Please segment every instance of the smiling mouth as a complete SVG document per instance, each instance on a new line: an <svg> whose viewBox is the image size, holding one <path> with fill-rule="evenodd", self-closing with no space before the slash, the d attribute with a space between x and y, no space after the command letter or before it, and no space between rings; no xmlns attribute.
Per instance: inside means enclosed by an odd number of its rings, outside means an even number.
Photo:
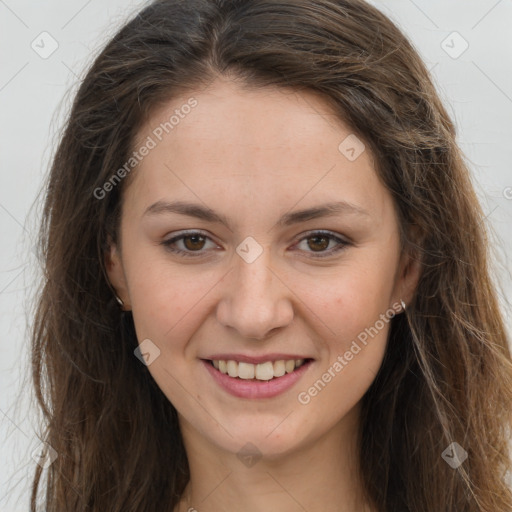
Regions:
<svg viewBox="0 0 512 512"><path fill-rule="evenodd" d="M272 380L293 372L313 359L285 360L269 361L262 363L254 364L243 362L239 362L232 360L207 360L211 365L221 373L241 380L267 381Z"/></svg>

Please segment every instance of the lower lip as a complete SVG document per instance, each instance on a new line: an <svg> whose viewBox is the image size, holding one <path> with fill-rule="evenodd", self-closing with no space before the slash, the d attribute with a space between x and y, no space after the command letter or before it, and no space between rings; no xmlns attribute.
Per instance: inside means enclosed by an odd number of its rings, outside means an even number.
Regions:
<svg viewBox="0 0 512 512"><path fill-rule="evenodd" d="M283 393L289 389L301 378L311 365L313 361L309 360L300 367L292 372L279 377L274 378L268 381L248 380L238 378L234 378L222 373L213 367L210 361L202 360L207 370L217 383L226 391L235 397L252 399L271 398Z"/></svg>

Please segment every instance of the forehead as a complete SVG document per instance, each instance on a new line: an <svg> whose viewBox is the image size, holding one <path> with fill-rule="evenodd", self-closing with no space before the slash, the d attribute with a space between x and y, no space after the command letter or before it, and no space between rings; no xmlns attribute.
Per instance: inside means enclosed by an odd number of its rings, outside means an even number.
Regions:
<svg viewBox="0 0 512 512"><path fill-rule="evenodd" d="M255 146L263 149L297 145L299 141L303 143L309 139L318 144L318 135L324 135L329 128L333 131L351 131L320 95L310 90L299 91L295 89L286 88L250 86L224 79L218 79L206 88L184 92L167 103L154 110L148 121L138 133L139 142L148 134L163 128L162 136L167 139L170 134L178 135L181 140L194 139L194 143L199 145L208 140L222 139L223 143L241 148ZM192 103L196 103L193 108L187 106Z"/></svg>
<svg viewBox="0 0 512 512"><path fill-rule="evenodd" d="M315 201L343 199L375 210L382 209L384 201L389 199L375 172L372 155L363 142L333 111L322 97L310 91L270 88L247 88L231 81L218 80L207 88L182 94L155 110L146 124L139 130L135 147L151 139L153 146L134 171L132 186L138 194L128 194L142 208L147 207L149 201L156 201L170 195L174 199L203 198L234 206L238 199L246 209L258 208L258 201L267 206L271 203L288 204L301 200L303 206Z"/></svg>

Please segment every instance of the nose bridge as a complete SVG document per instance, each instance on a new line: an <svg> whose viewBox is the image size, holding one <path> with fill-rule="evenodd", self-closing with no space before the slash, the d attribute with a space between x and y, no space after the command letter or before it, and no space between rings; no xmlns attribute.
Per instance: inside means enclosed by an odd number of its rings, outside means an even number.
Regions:
<svg viewBox="0 0 512 512"><path fill-rule="evenodd" d="M261 339L274 329L287 325L293 317L293 308L286 291L287 289L274 274L271 255L267 247L253 260L235 254L234 270L231 274L229 283L223 291L223 295L217 312L218 320L226 326L234 328L244 337Z"/></svg>
<svg viewBox="0 0 512 512"><path fill-rule="evenodd" d="M235 273L235 281L234 286L238 301L246 301L253 304L264 301L269 302L273 293L274 282L274 277L271 268L271 263L268 249L261 256L249 264L243 260L237 262Z"/></svg>

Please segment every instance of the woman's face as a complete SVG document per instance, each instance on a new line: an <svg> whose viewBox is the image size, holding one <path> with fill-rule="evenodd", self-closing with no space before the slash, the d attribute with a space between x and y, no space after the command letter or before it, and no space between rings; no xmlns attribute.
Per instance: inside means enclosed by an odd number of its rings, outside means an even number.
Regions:
<svg viewBox="0 0 512 512"><path fill-rule="evenodd" d="M390 318L400 310L400 299L408 301L417 277L414 268L400 252L398 224L391 196L379 181L368 149L337 119L319 97L310 92L264 89L245 90L230 81L218 80L207 89L177 98L157 111L139 133L136 147L140 160L123 195L120 247L113 246L107 258L108 275L127 308L132 309L138 339L152 377L177 410L185 439L194 437L215 448L237 453L250 443L268 457L300 449L326 436L357 428L358 403L376 376L385 352Z"/></svg>

